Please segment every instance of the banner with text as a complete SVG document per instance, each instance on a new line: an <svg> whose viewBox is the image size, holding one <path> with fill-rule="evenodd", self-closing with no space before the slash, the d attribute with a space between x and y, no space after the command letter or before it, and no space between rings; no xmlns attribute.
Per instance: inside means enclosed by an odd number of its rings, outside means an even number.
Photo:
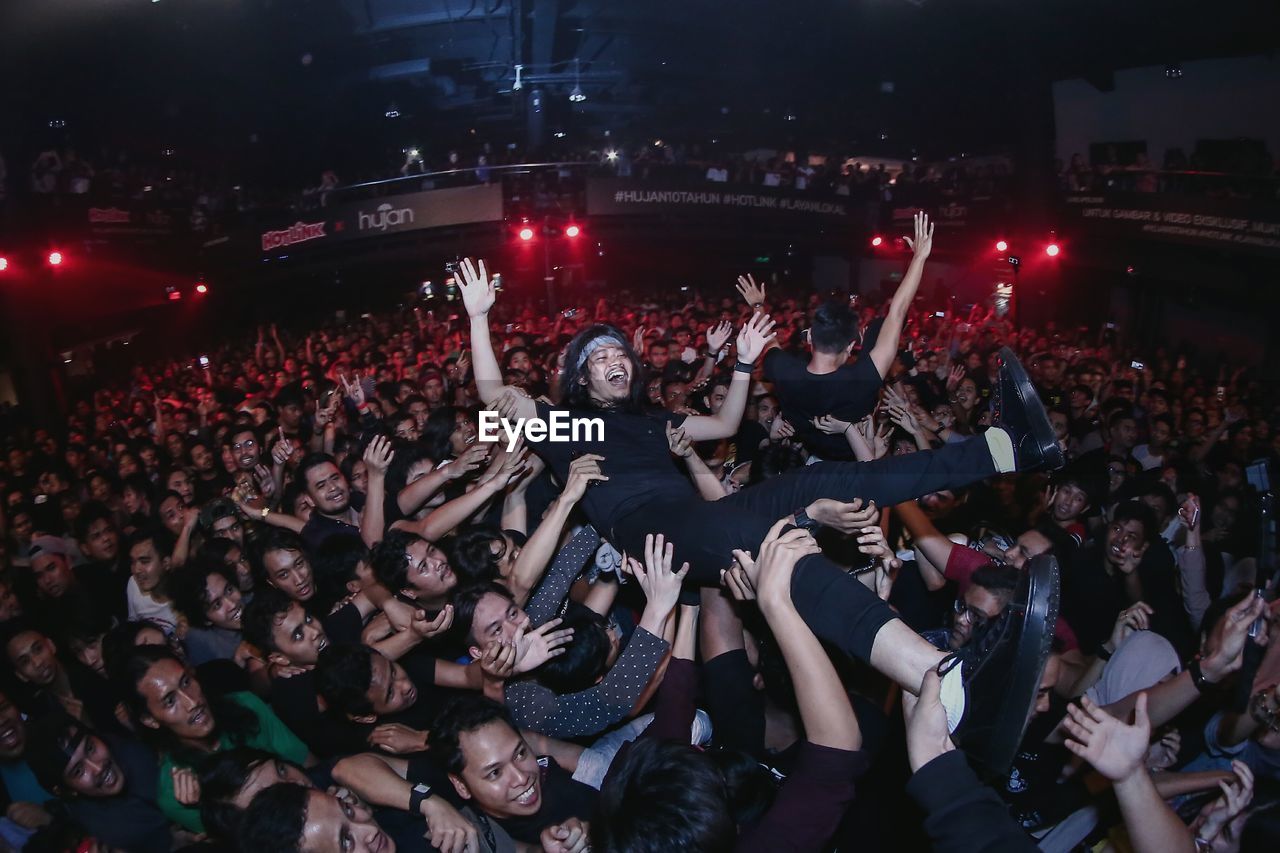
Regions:
<svg viewBox="0 0 1280 853"><path fill-rule="evenodd" d="M1081 227L1112 238L1142 237L1183 244L1237 249L1254 253L1280 256L1280 204L1244 199L1211 198L1169 194L1116 193L1101 195L1069 195L1064 198L1064 211L1068 220Z"/></svg>
<svg viewBox="0 0 1280 853"><path fill-rule="evenodd" d="M488 185L439 189L403 195L377 197L362 201L351 201L332 208L319 208L311 212L299 214L294 222L260 231L257 239L263 254L302 244L310 247L357 239L449 226L496 221L503 219L503 202L501 185Z"/></svg>
<svg viewBox="0 0 1280 853"><path fill-rule="evenodd" d="M848 199L812 196L797 192L759 187L746 187L710 182L693 186L681 187L620 179L591 179L587 188L587 210L590 215L668 214L673 213L722 215L726 213L750 213L800 217L816 217L834 221L847 220L850 216L850 203Z"/></svg>

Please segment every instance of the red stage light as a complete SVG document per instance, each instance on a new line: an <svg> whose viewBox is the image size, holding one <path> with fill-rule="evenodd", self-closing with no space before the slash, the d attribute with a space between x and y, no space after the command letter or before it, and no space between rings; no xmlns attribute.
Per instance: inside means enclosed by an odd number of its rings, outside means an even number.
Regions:
<svg viewBox="0 0 1280 853"><path fill-rule="evenodd" d="M871 243L872 247L879 247L884 243L883 237L877 235L872 238Z"/></svg>
<svg viewBox="0 0 1280 853"><path fill-rule="evenodd" d="M208 289L206 285L202 282L196 285L195 289L196 293L201 294L207 293Z"/></svg>
<svg viewBox="0 0 1280 853"><path fill-rule="evenodd" d="M1058 244L1054 243L1050 243L1045 250L1046 254L1050 257L1057 257L1060 253L1061 250Z"/></svg>
<svg viewBox="0 0 1280 853"><path fill-rule="evenodd" d="M532 240L534 236L534 232L532 228L526 226L519 231L518 234L519 238L523 241L528 241Z"/></svg>
<svg viewBox="0 0 1280 853"><path fill-rule="evenodd" d="M1008 249L1008 243L1004 240L999 240L995 243L997 252L1006 252Z"/></svg>
<svg viewBox="0 0 1280 853"><path fill-rule="evenodd" d="M8 266L8 261L6 257L0 256L0 271L6 270Z"/></svg>
<svg viewBox="0 0 1280 853"><path fill-rule="evenodd" d="M575 224L571 224L565 228L565 235L570 238L577 238L581 232L580 227Z"/></svg>
<svg viewBox="0 0 1280 853"><path fill-rule="evenodd" d="M168 299L171 301L178 301L181 299L181 295L180 291L175 290L171 290L168 294Z"/></svg>
<svg viewBox="0 0 1280 853"><path fill-rule="evenodd" d="M48 263L54 267L63 263L63 256L61 252L53 251L48 256Z"/></svg>

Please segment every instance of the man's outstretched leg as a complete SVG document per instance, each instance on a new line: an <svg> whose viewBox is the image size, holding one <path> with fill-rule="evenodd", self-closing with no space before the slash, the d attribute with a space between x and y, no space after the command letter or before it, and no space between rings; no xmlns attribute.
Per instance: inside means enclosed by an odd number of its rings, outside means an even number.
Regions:
<svg viewBox="0 0 1280 853"><path fill-rule="evenodd" d="M1048 554L1032 559L1023 573L1016 596L1001 616L964 648L947 656L914 632L864 586L821 555L811 555L798 563L792 582L792 597L797 610L817 636L862 660L910 692L917 692L927 670L937 668L943 676L943 700L956 744L994 774L1006 774L1030 717L1049 651L1058 611L1059 583L1056 560Z"/></svg>
<svg viewBox="0 0 1280 853"><path fill-rule="evenodd" d="M824 462L787 472L724 499L732 505L769 517L778 518L823 497L847 502L857 498L874 501L881 506L888 506L944 489L958 489L1001 473L1059 467L1066 463L1044 408L1020 363L1007 347L1000 352L1001 365L992 405L996 425L980 436L937 449L863 463Z"/></svg>

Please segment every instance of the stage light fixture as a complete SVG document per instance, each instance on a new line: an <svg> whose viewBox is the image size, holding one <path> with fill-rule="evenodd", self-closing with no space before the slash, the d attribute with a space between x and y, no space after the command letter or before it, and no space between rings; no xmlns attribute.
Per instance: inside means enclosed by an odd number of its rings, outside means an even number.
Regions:
<svg viewBox="0 0 1280 853"><path fill-rule="evenodd" d="M0 256L0 272L7 270L8 266L8 260L6 257Z"/></svg>
<svg viewBox="0 0 1280 853"><path fill-rule="evenodd" d="M521 240L527 242L532 240L534 236L534 232L532 228L525 226L518 231L518 235Z"/></svg>
<svg viewBox="0 0 1280 853"><path fill-rule="evenodd" d="M181 291L176 286L166 286L165 289L166 296L169 301L179 301L182 297Z"/></svg>
<svg viewBox="0 0 1280 853"><path fill-rule="evenodd" d="M575 224L570 224L565 229L565 235L570 238L575 238L579 236L581 232L581 230L579 226Z"/></svg>
<svg viewBox="0 0 1280 853"><path fill-rule="evenodd" d="M610 162L615 162L618 158L618 152L615 150L608 150L605 154L605 158Z"/></svg>
<svg viewBox="0 0 1280 853"><path fill-rule="evenodd" d="M871 240L871 246L878 248L883 244L884 240L882 236L876 235Z"/></svg>
<svg viewBox="0 0 1280 853"><path fill-rule="evenodd" d="M1046 246L1045 252L1050 257L1056 257L1060 254L1061 248L1057 243L1051 243Z"/></svg>
<svg viewBox="0 0 1280 853"><path fill-rule="evenodd" d="M57 251L49 252L48 259L48 263L52 266L57 266L62 264L64 260L62 253Z"/></svg>
<svg viewBox="0 0 1280 853"><path fill-rule="evenodd" d="M995 245L997 251L1002 253L1008 250L1008 242L1002 239L997 241Z"/></svg>
<svg viewBox="0 0 1280 853"><path fill-rule="evenodd" d="M195 292L202 295L207 293L208 289L207 285L203 282L198 282L195 287Z"/></svg>

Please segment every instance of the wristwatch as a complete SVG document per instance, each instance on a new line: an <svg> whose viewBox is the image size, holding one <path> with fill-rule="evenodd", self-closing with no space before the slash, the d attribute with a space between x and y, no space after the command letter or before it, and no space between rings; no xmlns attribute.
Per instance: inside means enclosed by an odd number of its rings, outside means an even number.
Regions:
<svg viewBox="0 0 1280 853"><path fill-rule="evenodd" d="M422 803L433 795L433 790L431 786L421 782L414 785L411 790L410 807L409 811L415 814L419 813Z"/></svg>
<svg viewBox="0 0 1280 853"><path fill-rule="evenodd" d="M793 512L792 516L794 525L799 528L807 530L811 532L815 531L821 526L819 522L815 521L808 516L805 508L799 508Z"/></svg>

